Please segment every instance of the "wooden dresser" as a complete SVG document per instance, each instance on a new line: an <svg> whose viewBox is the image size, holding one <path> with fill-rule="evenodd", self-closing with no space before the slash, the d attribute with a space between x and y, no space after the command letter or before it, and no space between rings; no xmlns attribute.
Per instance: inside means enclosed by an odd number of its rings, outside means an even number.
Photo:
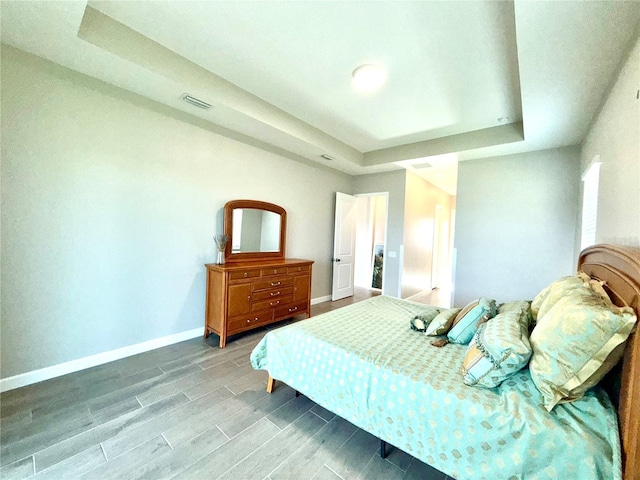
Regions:
<svg viewBox="0 0 640 480"><path fill-rule="evenodd" d="M222 264L206 264L207 274L206 308L205 313L205 339L212 332L220 336L219 348L224 348L228 336L285 319L300 314L310 315L310 297L312 267L313 261L298 259L269 260L238 262Z"/></svg>

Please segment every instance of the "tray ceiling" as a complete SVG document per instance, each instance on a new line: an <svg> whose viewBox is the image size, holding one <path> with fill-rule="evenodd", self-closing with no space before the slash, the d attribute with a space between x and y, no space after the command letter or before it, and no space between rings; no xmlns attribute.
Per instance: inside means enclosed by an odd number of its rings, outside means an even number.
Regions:
<svg viewBox="0 0 640 480"><path fill-rule="evenodd" d="M610 85L640 20L640 2L488 2L317 2L227 1L205 2L90 1L66 2L2 2L2 41L78 71L205 120L225 131L304 161L311 161L355 175L395 169L407 164L424 164L434 155L463 160L579 144ZM379 63L387 68L388 80L380 91L365 96L351 86L351 72L362 63ZM428 170L435 185L456 168L445 165L414 169L417 173ZM180 100L186 92L212 105L210 110L199 109ZM330 162L321 157L322 153L335 158ZM452 193L451 182L442 188Z"/></svg>

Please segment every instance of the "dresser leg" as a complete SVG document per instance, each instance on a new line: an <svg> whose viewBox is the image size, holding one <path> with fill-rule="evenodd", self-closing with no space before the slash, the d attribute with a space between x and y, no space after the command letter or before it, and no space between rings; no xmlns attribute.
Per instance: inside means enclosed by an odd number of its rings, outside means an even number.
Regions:
<svg viewBox="0 0 640 480"><path fill-rule="evenodd" d="M207 339L209 335L209 331L207 327L205 325L204 334L204 339Z"/></svg>
<svg viewBox="0 0 640 480"><path fill-rule="evenodd" d="M226 344L226 336L221 335L220 338L219 344L219 348L225 348Z"/></svg>
<svg viewBox="0 0 640 480"><path fill-rule="evenodd" d="M275 384L276 380L270 376L268 377L267 386L267 393L272 393L275 386Z"/></svg>

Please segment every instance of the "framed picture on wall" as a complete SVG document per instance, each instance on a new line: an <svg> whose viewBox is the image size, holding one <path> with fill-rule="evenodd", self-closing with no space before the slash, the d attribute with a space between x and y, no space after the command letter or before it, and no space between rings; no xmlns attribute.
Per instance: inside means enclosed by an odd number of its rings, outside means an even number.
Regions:
<svg viewBox="0 0 640 480"><path fill-rule="evenodd" d="M372 284L372 288L382 289L383 256L384 248L383 243L374 245L373 265Z"/></svg>

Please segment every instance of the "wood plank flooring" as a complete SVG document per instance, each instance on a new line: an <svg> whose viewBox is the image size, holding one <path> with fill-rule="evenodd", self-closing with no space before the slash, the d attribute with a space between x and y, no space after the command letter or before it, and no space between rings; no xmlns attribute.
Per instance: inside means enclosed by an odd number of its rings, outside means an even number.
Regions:
<svg viewBox="0 0 640 480"><path fill-rule="evenodd" d="M377 439L302 396L297 397L292 389L280 382L273 394L266 394L266 372L253 370L249 363L250 352L268 330L261 329L231 338L226 349L218 349L216 336L194 339L4 393L0 397L0 476L3 480L28 478L41 479L131 479L208 478L273 480L288 479L407 479L447 480L447 476L394 448L385 460L378 456L379 443ZM313 316L371 296L371 292L362 289L349 299L315 305L312 309Z"/></svg>

